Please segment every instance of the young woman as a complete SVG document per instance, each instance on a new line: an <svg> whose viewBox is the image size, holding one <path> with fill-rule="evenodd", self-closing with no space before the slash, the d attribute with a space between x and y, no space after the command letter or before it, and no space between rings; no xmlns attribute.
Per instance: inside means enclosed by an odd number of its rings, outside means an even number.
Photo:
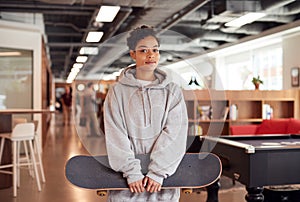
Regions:
<svg viewBox="0 0 300 202"><path fill-rule="evenodd" d="M109 91L104 104L104 117L106 146L110 165L115 171L122 172L128 183L130 191L111 191L108 197L108 201L113 202L125 201L135 202L139 201L144 202L155 202L159 201L170 202L178 202L180 195L180 189L161 189L164 180L175 172L186 150L186 143L188 122L185 104L181 89L174 83L170 81L166 73L157 68L160 57L159 48L160 44L155 32L152 28L144 25L132 31L127 39L127 44L130 50L130 56L137 63L133 66L130 66L124 69L119 78L119 80ZM150 154L150 163L148 167L148 173L144 176L141 171L140 161L135 158L135 154Z"/></svg>

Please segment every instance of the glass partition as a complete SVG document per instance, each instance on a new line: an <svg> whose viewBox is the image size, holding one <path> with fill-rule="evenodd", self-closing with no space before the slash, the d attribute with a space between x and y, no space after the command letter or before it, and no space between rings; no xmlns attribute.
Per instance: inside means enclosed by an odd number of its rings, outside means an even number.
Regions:
<svg viewBox="0 0 300 202"><path fill-rule="evenodd" d="M20 108L31 109L33 105L33 50L26 50L6 48L0 47L0 109L11 109Z"/></svg>

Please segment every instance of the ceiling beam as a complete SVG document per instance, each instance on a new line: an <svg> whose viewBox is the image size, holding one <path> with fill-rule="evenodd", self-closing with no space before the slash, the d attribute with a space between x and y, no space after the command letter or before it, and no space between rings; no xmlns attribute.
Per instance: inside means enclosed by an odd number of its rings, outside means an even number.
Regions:
<svg viewBox="0 0 300 202"><path fill-rule="evenodd" d="M118 47L127 45L125 43L123 44L104 43L98 44L100 43L93 43L79 42L75 42L67 43L63 42L59 43L52 42L49 42L48 41L47 46L52 47L64 47L68 46L77 47L88 46L92 46L99 47L97 46L106 47Z"/></svg>
<svg viewBox="0 0 300 202"><path fill-rule="evenodd" d="M49 4L36 1L28 1L21 0L17 1L1 2L0 3L1 10L3 8L12 8L17 10L18 8L25 9L36 9L45 10L54 9L59 10L57 9L68 10L88 10L92 11L97 8L99 8L100 4L94 5L87 5L75 4L71 5L61 4Z"/></svg>
<svg viewBox="0 0 300 202"><path fill-rule="evenodd" d="M184 16L190 13L195 11L206 4L207 3L211 1L212 0L197 0L190 4L186 7L177 13L175 13L172 17L167 19L163 22L156 28L161 29L167 29L171 27L175 24L179 22Z"/></svg>
<svg viewBox="0 0 300 202"><path fill-rule="evenodd" d="M45 35L50 36L71 36L78 37L82 37L82 34L78 33L70 32L61 33L63 32L47 32L47 34Z"/></svg>

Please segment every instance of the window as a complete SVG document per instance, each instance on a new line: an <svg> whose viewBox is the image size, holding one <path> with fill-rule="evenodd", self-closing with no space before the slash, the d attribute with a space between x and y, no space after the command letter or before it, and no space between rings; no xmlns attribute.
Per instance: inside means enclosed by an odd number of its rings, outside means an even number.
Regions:
<svg viewBox="0 0 300 202"><path fill-rule="evenodd" d="M283 65L282 56L282 50L281 43L274 45L270 45L266 47L254 49L242 52L237 54L224 56L220 56L216 57L216 69L218 73L224 90L247 90L254 89L254 86L251 81L254 76L256 77L259 75L264 82L259 89L266 90L281 90L283 77L282 76L282 63Z"/></svg>
<svg viewBox="0 0 300 202"><path fill-rule="evenodd" d="M264 82L264 83L261 87L266 90L281 90L282 88L282 79L283 81L282 72L282 63L283 65L282 56L283 58L282 50L281 46L277 45L273 46L272 46L265 48L259 50L253 51L253 72L255 76L257 75L261 75L261 77Z"/></svg>

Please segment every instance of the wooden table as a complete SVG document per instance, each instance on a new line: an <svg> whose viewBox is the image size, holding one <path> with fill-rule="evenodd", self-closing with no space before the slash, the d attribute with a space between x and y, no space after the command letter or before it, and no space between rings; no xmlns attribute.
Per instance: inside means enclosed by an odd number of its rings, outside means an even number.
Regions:
<svg viewBox="0 0 300 202"><path fill-rule="evenodd" d="M12 132L12 118L13 114L31 114L40 113L42 114L53 113L56 111L51 111L47 109L7 109L3 110L0 110L0 133L8 133ZM6 140L3 153L2 159L0 163L1 164L8 164L12 163L12 153L11 142L8 140ZM0 189L12 187L12 175L2 174L0 172Z"/></svg>

